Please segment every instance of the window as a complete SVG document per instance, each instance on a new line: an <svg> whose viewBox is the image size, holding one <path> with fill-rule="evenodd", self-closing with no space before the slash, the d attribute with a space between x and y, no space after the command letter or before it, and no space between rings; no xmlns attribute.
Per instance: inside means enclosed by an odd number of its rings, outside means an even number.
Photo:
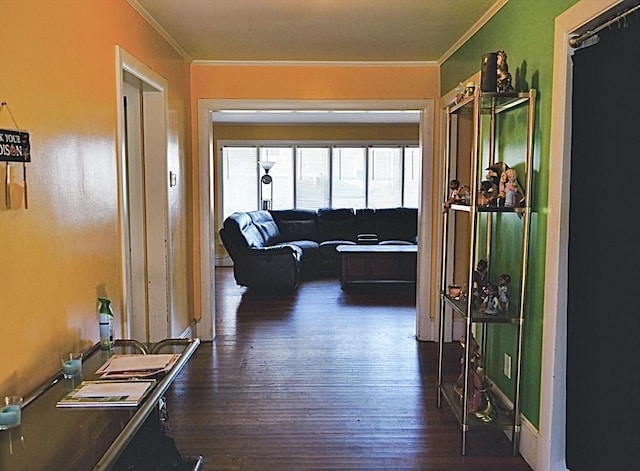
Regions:
<svg viewBox="0 0 640 471"><path fill-rule="evenodd" d="M368 207L373 208L382 208L402 206L402 179L403 173L402 148L374 148L369 149L369 154L368 165L369 169L368 176L369 190Z"/></svg>
<svg viewBox="0 0 640 471"><path fill-rule="evenodd" d="M222 196L223 218L236 211L250 211L265 207L273 209L363 208L418 207L421 169L421 152L418 146L398 144L390 145L343 144L321 143L316 145L291 143L274 145L270 144L251 143L251 145L225 145L221 148L222 162ZM259 165L260 161L275 162L269 173L273 182L266 184L259 179L266 173Z"/></svg>
<svg viewBox="0 0 640 471"><path fill-rule="evenodd" d="M332 162L332 171L333 191L332 206L338 208L350 207L355 208L362 208L366 207L366 183L365 179L366 171L366 161L367 149L362 147L355 148L341 147L334 148Z"/></svg>
<svg viewBox="0 0 640 471"><path fill-rule="evenodd" d="M313 209L330 206L330 182L329 169L330 157L329 148L323 148L299 147L296 153L296 183L295 187L296 197L295 199L296 203L294 207L304 209Z"/></svg>

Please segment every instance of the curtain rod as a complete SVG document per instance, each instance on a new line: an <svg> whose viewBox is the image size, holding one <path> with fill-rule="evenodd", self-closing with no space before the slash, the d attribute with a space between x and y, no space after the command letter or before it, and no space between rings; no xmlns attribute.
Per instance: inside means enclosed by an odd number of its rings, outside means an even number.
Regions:
<svg viewBox="0 0 640 471"><path fill-rule="evenodd" d="M598 33L600 31L606 28L619 21L623 18L636 11L640 10L640 3L634 6L617 14L617 15L600 25L595 28L584 33L580 35L574 36L569 39L569 45L574 48L579 47L584 41Z"/></svg>

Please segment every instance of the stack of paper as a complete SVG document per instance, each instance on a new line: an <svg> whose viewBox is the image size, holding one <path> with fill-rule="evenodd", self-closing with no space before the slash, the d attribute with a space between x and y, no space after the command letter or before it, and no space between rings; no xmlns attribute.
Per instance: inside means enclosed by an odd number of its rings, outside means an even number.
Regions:
<svg viewBox="0 0 640 471"><path fill-rule="evenodd" d="M57 403L57 407L112 407L116 406L125 407L134 407L139 405L142 400L153 387L155 380L128 381L84 381L77 387L66 395Z"/></svg>
<svg viewBox="0 0 640 471"><path fill-rule="evenodd" d="M180 357L180 354L154 354L142 355L133 354L129 355L114 355L102 366L95 372L103 379L116 379L147 378L169 371Z"/></svg>

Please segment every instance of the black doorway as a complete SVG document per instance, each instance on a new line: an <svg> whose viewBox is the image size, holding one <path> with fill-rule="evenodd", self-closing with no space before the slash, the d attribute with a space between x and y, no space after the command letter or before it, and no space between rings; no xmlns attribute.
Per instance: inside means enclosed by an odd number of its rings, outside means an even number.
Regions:
<svg viewBox="0 0 640 471"><path fill-rule="evenodd" d="M574 52L574 61L569 241L569 268L567 336L567 441L566 460L570 470L627 469L632 462L638 464L640 445L640 358L640 235L638 213L640 170L640 16L632 15L617 25L600 33L598 44Z"/></svg>

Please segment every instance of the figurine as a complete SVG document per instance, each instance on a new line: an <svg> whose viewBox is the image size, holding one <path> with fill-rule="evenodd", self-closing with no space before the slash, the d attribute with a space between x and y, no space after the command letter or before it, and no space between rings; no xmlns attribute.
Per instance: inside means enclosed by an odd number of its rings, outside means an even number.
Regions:
<svg viewBox="0 0 640 471"><path fill-rule="evenodd" d="M518 206L524 201L524 197L520 190L516 169L509 168L502 174L501 185L503 187L504 201L504 205L508 207Z"/></svg>
<svg viewBox="0 0 640 471"><path fill-rule="evenodd" d="M480 353L478 344L472 334L468 344L469 354L468 385L468 413L471 413L484 422L490 422L494 420L493 407L493 402L487 391L488 388L483 379L483 375L482 357ZM464 334L460 339L460 346L464 350L460 360L461 368L461 372L457 380L454 389L461 397L463 393L464 379L466 367L465 363L466 353L464 349L468 346Z"/></svg>
<svg viewBox="0 0 640 471"><path fill-rule="evenodd" d="M465 86L465 88L464 93L466 97L473 95L475 91L475 84L473 81L469 81Z"/></svg>
<svg viewBox="0 0 640 471"><path fill-rule="evenodd" d="M480 259L477 264L472 276L473 285L472 289L473 303L476 309L481 306L484 300L485 296L485 289L487 285L487 261L483 259Z"/></svg>
<svg viewBox="0 0 640 471"><path fill-rule="evenodd" d="M513 92L514 90L511 83L512 79L511 75L509 72L507 62L507 55L505 51L501 50L497 52L497 87L498 93L506 93Z"/></svg>
<svg viewBox="0 0 640 471"><path fill-rule="evenodd" d="M449 184L449 196L447 200L443 206L445 212L450 208L451 204L457 203L459 199L460 183L458 179L452 179Z"/></svg>
<svg viewBox="0 0 640 471"><path fill-rule="evenodd" d="M461 186L459 180L455 179L450 181L449 187L450 191L449 196L447 200L443 205L444 213L450 208L451 204L460 203L469 203L470 190L468 186Z"/></svg>
<svg viewBox="0 0 640 471"><path fill-rule="evenodd" d="M461 81L455 88L456 93L454 99L454 104L460 103L460 102L464 100L465 96L465 92L466 92L464 84Z"/></svg>
<svg viewBox="0 0 640 471"><path fill-rule="evenodd" d="M484 180L480 183L480 191L478 195L478 205L483 206L497 206L501 194L500 187L501 179L503 174L509 167L503 162L498 162L486 168L487 172Z"/></svg>
<svg viewBox="0 0 640 471"><path fill-rule="evenodd" d="M498 286L494 284L487 284L485 291L485 298L479 310L489 315L494 315L501 311L499 310L498 291Z"/></svg>
<svg viewBox="0 0 640 471"><path fill-rule="evenodd" d="M500 311L504 313L508 312L509 307L508 286L511 280L510 275L505 273L499 276L498 285L498 297L499 307Z"/></svg>

